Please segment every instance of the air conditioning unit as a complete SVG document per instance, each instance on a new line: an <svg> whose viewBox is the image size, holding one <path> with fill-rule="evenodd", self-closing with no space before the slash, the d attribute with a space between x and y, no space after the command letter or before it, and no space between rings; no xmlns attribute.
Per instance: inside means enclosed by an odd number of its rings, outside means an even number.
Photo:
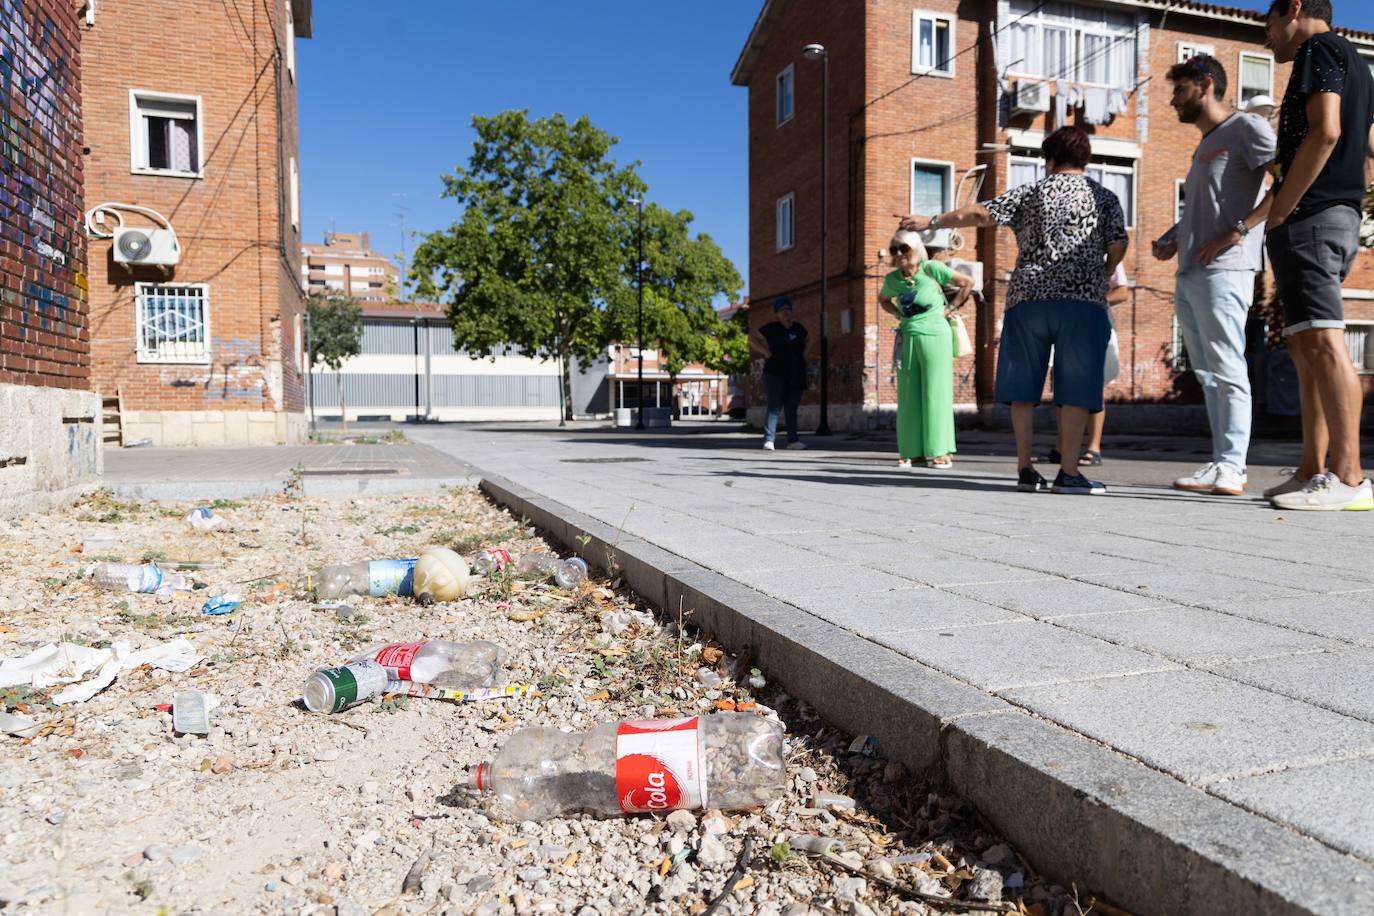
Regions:
<svg viewBox="0 0 1374 916"><path fill-rule="evenodd" d="M969 276L973 281L973 292L983 292L983 263L979 261L973 261L955 258L949 261L951 269Z"/></svg>
<svg viewBox="0 0 1374 916"><path fill-rule="evenodd" d="M1050 86L1048 82L1023 80L1015 83L1012 98L1012 114L1049 112L1050 107Z"/></svg>
<svg viewBox="0 0 1374 916"><path fill-rule="evenodd" d="M119 227L115 229L113 239L114 262L135 266L171 266L179 263L180 249L175 232L170 229L164 229Z"/></svg>

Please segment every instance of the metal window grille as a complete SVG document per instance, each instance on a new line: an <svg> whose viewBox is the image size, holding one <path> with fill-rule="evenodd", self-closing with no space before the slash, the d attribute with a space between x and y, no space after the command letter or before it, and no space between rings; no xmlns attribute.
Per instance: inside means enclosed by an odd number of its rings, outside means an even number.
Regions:
<svg viewBox="0 0 1374 916"><path fill-rule="evenodd" d="M206 288L199 286L169 286L139 284L137 294L137 358L139 362L168 363L205 363L209 360L208 301Z"/></svg>
<svg viewBox="0 0 1374 916"><path fill-rule="evenodd" d="M1374 370L1374 364L1371 360L1370 343L1370 335L1371 325L1352 325L1348 324L1344 331L1345 340L1354 367L1357 372L1364 372Z"/></svg>

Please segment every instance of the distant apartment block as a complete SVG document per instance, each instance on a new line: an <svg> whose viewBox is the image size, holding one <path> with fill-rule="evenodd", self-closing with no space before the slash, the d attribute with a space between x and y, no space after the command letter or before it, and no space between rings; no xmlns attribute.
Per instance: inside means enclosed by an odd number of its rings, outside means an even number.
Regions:
<svg viewBox="0 0 1374 916"><path fill-rule="evenodd" d="M323 245L307 244L302 246L301 280L309 292L335 290L363 302L389 302L397 299L400 288L400 269L382 254L372 250L368 233L326 233Z"/></svg>

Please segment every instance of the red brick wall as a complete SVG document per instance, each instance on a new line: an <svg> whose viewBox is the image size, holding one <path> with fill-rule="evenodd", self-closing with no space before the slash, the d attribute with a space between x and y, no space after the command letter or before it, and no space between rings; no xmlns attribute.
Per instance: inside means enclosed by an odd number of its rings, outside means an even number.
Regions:
<svg viewBox="0 0 1374 916"><path fill-rule="evenodd" d="M80 33L77 14L68 0L22 0L15 12L5 12L7 27L0 34L6 64L0 75L7 143L0 143L0 383L80 389L90 389L90 341L86 295L86 242L82 225L83 193Z"/></svg>
<svg viewBox="0 0 1374 916"><path fill-rule="evenodd" d="M86 120L88 206L114 200L154 208L172 221L182 248L181 262L166 277L153 267L131 272L113 262L109 240L93 241L91 274L92 350L96 386L108 392L120 387L127 410L300 410L303 402L303 378L295 362L295 318L301 309L299 231L290 224L289 159L297 155L296 86L286 69L286 0L227 0L223 3L190 4L173 0L101 0L94 27L85 34L84 93ZM211 365L139 364L135 355L135 282L208 285ZM130 173L130 89L200 96L202 120L201 179ZM140 217L125 215L126 224L146 224Z"/></svg>

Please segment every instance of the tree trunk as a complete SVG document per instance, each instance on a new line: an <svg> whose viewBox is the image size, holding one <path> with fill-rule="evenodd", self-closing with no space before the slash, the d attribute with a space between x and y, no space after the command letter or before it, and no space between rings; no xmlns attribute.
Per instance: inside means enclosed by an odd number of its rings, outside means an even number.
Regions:
<svg viewBox="0 0 1374 916"><path fill-rule="evenodd" d="M341 368L336 371L336 376L341 414L341 432L344 437L347 433L347 423L345 397Z"/></svg>
<svg viewBox="0 0 1374 916"><path fill-rule="evenodd" d="M569 354L565 353L560 358L561 365L560 382L562 388L564 409L563 418L566 422L573 420L573 409L571 387L571 372Z"/></svg>
<svg viewBox="0 0 1374 916"><path fill-rule="evenodd" d="M669 372L669 393L672 404L672 409L673 413L672 418L674 422L679 422L681 418L680 402L676 385L677 379L677 374Z"/></svg>

